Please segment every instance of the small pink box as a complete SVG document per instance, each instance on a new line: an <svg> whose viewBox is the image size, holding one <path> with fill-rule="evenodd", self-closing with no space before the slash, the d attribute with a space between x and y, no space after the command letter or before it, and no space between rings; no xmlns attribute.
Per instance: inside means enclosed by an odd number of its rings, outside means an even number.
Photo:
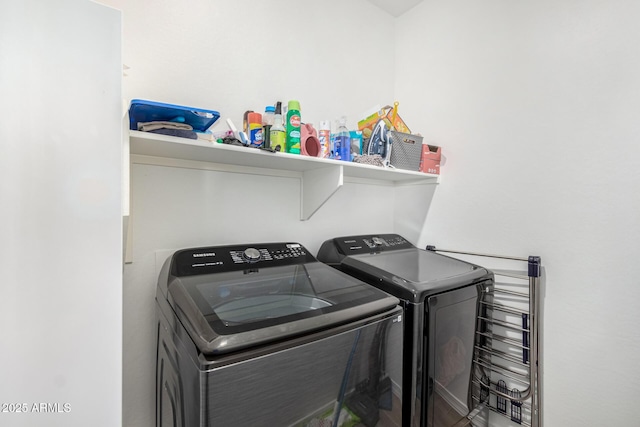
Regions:
<svg viewBox="0 0 640 427"><path fill-rule="evenodd" d="M440 174L441 151L441 147L427 144L422 144L422 151L420 167L420 171L424 173L436 174Z"/></svg>

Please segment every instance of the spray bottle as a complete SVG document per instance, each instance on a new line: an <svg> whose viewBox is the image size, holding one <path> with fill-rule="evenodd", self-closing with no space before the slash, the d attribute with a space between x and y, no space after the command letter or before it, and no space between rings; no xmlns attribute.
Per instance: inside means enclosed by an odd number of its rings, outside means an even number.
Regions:
<svg viewBox="0 0 640 427"><path fill-rule="evenodd" d="M337 132L334 138L334 155L336 160L351 161L351 157L350 150L351 139L349 131L346 126L346 117L343 116L338 122L338 127Z"/></svg>
<svg viewBox="0 0 640 427"><path fill-rule="evenodd" d="M270 130L274 122L275 107L271 105L265 107L265 111L262 116L263 136L263 146L266 148L270 148Z"/></svg>
<svg viewBox="0 0 640 427"><path fill-rule="evenodd" d="M270 129L270 147L276 151L284 152L286 147L286 132L283 124L283 120L281 110L281 102L277 102L275 109L274 122Z"/></svg>

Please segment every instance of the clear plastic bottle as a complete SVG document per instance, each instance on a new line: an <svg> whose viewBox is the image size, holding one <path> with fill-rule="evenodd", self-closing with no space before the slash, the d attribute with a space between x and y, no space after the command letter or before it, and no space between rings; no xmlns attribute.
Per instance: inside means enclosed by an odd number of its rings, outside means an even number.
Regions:
<svg viewBox="0 0 640 427"><path fill-rule="evenodd" d="M350 133L346 126L346 117L343 116L338 122L338 128L336 133L333 139L333 150L335 160L351 161L350 149L350 145L351 141Z"/></svg>
<svg viewBox="0 0 640 427"><path fill-rule="evenodd" d="M271 128L274 123L275 115L275 107L271 105L265 107L265 111L262 116L263 134L263 146L266 148L270 148L270 132Z"/></svg>
<svg viewBox="0 0 640 427"><path fill-rule="evenodd" d="M275 109L274 122L270 130L270 148L281 152L285 152L286 148L286 131L284 127L283 118L281 112L281 104L282 103L278 102Z"/></svg>

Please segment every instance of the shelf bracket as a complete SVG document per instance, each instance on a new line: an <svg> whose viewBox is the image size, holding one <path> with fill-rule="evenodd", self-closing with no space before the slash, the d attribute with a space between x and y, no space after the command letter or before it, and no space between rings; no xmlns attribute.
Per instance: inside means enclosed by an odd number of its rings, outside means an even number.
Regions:
<svg viewBox="0 0 640 427"><path fill-rule="evenodd" d="M342 165L334 166L307 170L302 172L301 195L301 220L307 220L344 184L344 171Z"/></svg>

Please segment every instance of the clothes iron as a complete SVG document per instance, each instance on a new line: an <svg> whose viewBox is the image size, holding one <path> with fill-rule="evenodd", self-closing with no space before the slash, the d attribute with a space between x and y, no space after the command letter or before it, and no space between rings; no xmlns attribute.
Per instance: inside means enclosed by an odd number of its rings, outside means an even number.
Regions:
<svg viewBox="0 0 640 427"><path fill-rule="evenodd" d="M391 139L385 124L384 120L379 120L374 127L367 148L367 155L381 155L384 167L391 167L390 163L391 149Z"/></svg>

